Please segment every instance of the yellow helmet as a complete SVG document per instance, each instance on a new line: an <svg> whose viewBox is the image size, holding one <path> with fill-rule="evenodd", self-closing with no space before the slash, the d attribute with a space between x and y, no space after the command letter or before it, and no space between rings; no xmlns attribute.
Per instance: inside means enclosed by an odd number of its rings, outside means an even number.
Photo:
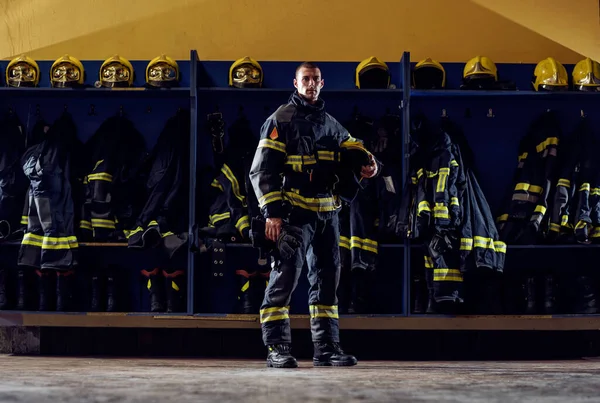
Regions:
<svg viewBox="0 0 600 403"><path fill-rule="evenodd" d="M22 55L11 60L7 66L5 76L6 74L6 82L9 87L35 87L38 85L40 77L40 70L38 65L35 60L25 55Z"/></svg>
<svg viewBox="0 0 600 403"><path fill-rule="evenodd" d="M245 57L235 61L230 67L229 72L229 86L240 88L258 88L262 87L263 79L263 70L260 64L255 60L250 57Z"/></svg>
<svg viewBox="0 0 600 403"><path fill-rule="evenodd" d="M66 54L55 61L52 65L50 71L50 82L52 87L72 87L84 84L84 68L82 64L78 59L67 54Z"/></svg>
<svg viewBox="0 0 600 403"><path fill-rule="evenodd" d="M127 87L132 86L134 79L134 70L130 62L126 59L118 55L115 55L104 61L100 67L99 74L100 85L104 87Z"/></svg>
<svg viewBox="0 0 600 403"><path fill-rule="evenodd" d="M489 79L493 78L494 82L498 80L497 68L494 62L489 58L485 56L476 56L468 61L464 66L463 75L463 79L467 80L480 79Z"/></svg>
<svg viewBox="0 0 600 403"><path fill-rule="evenodd" d="M437 61L427 57L426 59L419 61L415 66L413 70L413 87L417 89L438 89L445 88L445 83L446 75L444 67Z"/></svg>
<svg viewBox="0 0 600 403"><path fill-rule="evenodd" d="M179 75L179 68L177 62L170 57L163 54L151 60L147 66L146 71L146 83L151 86L158 87L172 87L178 85Z"/></svg>
<svg viewBox="0 0 600 403"><path fill-rule="evenodd" d="M588 58L580 61L575 65L572 73L573 83L573 89L581 91L600 91L600 65L599 63Z"/></svg>
<svg viewBox="0 0 600 403"><path fill-rule="evenodd" d="M550 57L541 61L536 65L532 82L535 91L546 90L550 91L563 90L568 90L568 75L564 66L554 58Z"/></svg>
<svg viewBox="0 0 600 403"><path fill-rule="evenodd" d="M359 63L355 72L355 84L358 89L389 89L391 77L389 69L386 63L379 60L377 57L373 56L366 59Z"/></svg>

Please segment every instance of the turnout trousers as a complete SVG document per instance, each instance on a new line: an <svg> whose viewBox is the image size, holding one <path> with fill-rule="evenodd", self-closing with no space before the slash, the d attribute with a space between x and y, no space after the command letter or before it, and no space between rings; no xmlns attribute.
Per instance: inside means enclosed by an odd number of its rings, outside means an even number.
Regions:
<svg viewBox="0 0 600 403"><path fill-rule="evenodd" d="M308 267L308 278L310 285L308 301L309 305L312 340L316 342L339 342L339 319L336 294L339 282L341 268L339 246L339 222L337 212L327 219L320 218L297 220L290 219L290 224L302 228L303 242L296 250L292 258L276 262L271 272L269 281L261 307L260 318L264 345L283 344L291 344L291 335L289 313L289 307L292 294L296 287L305 261Z"/></svg>

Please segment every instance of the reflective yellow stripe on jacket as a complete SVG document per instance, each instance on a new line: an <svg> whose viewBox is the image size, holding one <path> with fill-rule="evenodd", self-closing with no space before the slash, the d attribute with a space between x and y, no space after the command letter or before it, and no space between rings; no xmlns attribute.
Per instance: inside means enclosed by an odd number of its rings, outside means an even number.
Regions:
<svg viewBox="0 0 600 403"><path fill-rule="evenodd" d="M341 203L339 202L338 198L334 196L330 197L312 198L301 196L297 190L293 190L289 191L284 191L283 195L286 200L290 202L293 206L316 212L330 212L335 211L341 207Z"/></svg>

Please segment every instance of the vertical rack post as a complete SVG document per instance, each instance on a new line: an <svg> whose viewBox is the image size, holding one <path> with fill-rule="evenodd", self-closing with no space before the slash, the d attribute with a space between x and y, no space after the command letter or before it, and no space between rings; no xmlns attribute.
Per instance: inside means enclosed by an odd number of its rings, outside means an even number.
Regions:
<svg viewBox="0 0 600 403"><path fill-rule="evenodd" d="M196 212L197 154L197 130L198 126L197 111L197 70L198 56L196 50L191 50L190 55L190 140L189 177L189 229L188 227L189 235L187 282L187 315L193 315L194 311L194 298L195 250L194 246L198 242L198 238L196 220Z"/></svg>
<svg viewBox="0 0 600 403"><path fill-rule="evenodd" d="M410 102L411 80L410 52L404 52L401 60L403 97L402 102L402 135L403 139L401 147L402 163L402 188L404 192L409 173L410 129ZM408 238L404 238L403 259L403 306L402 310L405 317L410 315L410 266L411 262L410 255L410 242Z"/></svg>

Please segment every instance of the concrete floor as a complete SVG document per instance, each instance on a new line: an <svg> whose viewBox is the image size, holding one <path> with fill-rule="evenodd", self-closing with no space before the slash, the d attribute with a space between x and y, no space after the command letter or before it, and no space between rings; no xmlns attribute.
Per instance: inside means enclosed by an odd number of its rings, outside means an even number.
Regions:
<svg viewBox="0 0 600 403"><path fill-rule="evenodd" d="M237 402L241 401L264 402L355 402L360 401L393 402L528 402L539 401L575 403L600 401L600 361L522 362L385 362L381 361L359 362L358 366L344 369L324 368L313 368L311 362L301 361L298 370L266 369L263 361L247 361L184 359L119 359L0 356L0 402L7 402L181 402Z"/></svg>

